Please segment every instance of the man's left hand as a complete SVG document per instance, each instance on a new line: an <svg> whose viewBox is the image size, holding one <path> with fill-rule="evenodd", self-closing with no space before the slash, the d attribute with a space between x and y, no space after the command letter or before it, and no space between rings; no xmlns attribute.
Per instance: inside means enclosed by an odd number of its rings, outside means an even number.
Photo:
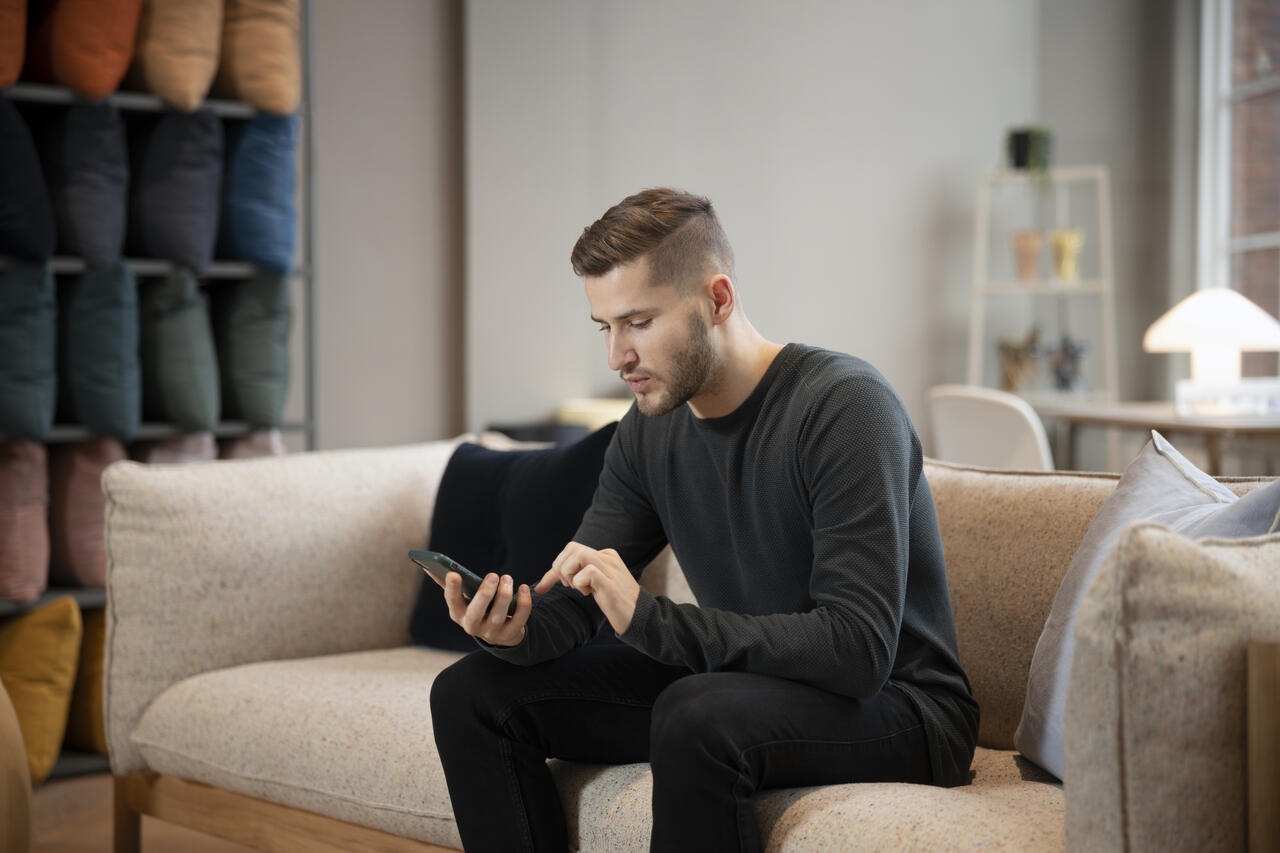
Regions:
<svg viewBox="0 0 1280 853"><path fill-rule="evenodd" d="M570 542L555 559L552 567L534 588L537 593L545 593L558 582L593 597L617 634L622 634L627 628L633 618L640 587L616 551L612 549L596 550L576 542Z"/></svg>

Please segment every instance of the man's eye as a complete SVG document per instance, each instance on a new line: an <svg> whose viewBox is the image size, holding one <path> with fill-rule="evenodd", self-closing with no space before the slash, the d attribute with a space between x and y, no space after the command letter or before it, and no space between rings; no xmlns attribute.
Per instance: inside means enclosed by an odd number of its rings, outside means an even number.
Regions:
<svg viewBox="0 0 1280 853"><path fill-rule="evenodd" d="M630 327L634 329L643 329L649 326L652 321L651 318L640 321L634 321L630 323Z"/></svg>
<svg viewBox="0 0 1280 853"><path fill-rule="evenodd" d="M607 333L610 329L611 328L607 325L601 324L603 325L600 325L598 330L602 332L606 332Z"/></svg>

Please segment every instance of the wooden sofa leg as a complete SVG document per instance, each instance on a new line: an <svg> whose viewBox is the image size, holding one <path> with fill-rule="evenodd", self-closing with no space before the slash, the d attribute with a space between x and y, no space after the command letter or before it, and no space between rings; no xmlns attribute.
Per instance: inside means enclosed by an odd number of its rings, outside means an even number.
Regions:
<svg viewBox="0 0 1280 853"><path fill-rule="evenodd" d="M1280 850L1280 811L1275 807L1280 801L1280 641L1251 641L1247 647L1246 708L1247 731L1246 736L1249 851L1253 853Z"/></svg>
<svg viewBox="0 0 1280 853"><path fill-rule="evenodd" d="M141 814L129 808L126 788L128 778L116 776L114 780L113 803L113 853L140 853L141 843Z"/></svg>

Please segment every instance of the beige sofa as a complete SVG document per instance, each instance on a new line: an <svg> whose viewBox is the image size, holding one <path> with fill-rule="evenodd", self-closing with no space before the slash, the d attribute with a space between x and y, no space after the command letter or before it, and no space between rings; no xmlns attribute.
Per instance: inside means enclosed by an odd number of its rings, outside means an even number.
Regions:
<svg viewBox="0 0 1280 853"><path fill-rule="evenodd" d="M421 578L404 553L425 543L438 482L456 440L395 448L308 453L263 460L184 466L114 465L104 476L110 569L105 697L107 730L116 785L116 850L137 849L141 813L180 823L266 850L435 850L461 847L433 741L428 699L431 681L456 655L408 646L408 619ZM1163 810L1175 831L1182 803L1156 799L1185 789L1167 783L1146 794L1126 775L1125 704L1106 691L1068 707L1068 779L1065 787L1014 752L1013 741L1034 646L1060 580L1093 516L1117 482L1115 475L996 472L929 462L927 469L942 527L961 657L983 711L972 785L951 789L895 784L857 784L770 791L758 798L757 815L769 850L1045 850L1156 849L1148 816ZM646 765L598 766L553 762L575 848L582 850L647 850L650 778ZM1244 843L1242 773L1243 733L1219 745L1228 783L1210 796L1226 814L1209 835L1228 848ZM648 568L643 581L655 591L688 598L678 569L667 555ZM1076 654L1116 678L1106 642L1082 645ZM1272 536L1250 553L1280 565L1280 536ZM1207 707L1233 716L1244 700L1215 695ZM1076 754L1088 755L1089 784L1072 787ZM1113 560L1101 576L1117 584L1129 568ZM1104 608L1094 615L1096 633L1119 621ZM1243 697L1243 677L1230 670L1227 692ZM1137 690L1120 666L1120 695ZM1232 490L1247 492L1257 481L1237 481ZM1128 628L1104 634L1123 644ZM1174 704L1164 711L1173 718L1188 709ZM1133 679L1147 677L1130 661Z"/></svg>

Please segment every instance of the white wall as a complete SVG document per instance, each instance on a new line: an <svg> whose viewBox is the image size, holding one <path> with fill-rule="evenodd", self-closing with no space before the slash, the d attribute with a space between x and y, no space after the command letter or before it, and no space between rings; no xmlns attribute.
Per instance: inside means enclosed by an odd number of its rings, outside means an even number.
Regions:
<svg viewBox="0 0 1280 853"><path fill-rule="evenodd" d="M466 6L466 397L468 426L546 417L563 397L626 391L608 369L580 284L569 269L568 254L581 229L626 194L646 186L671 185L711 196L736 249L738 283L747 313L766 337L812 343L857 354L881 367L922 426L925 389L932 383L963 378L974 182L980 173L1000 164L1003 130L1036 117L1039 88L1037 50L1039 5L1024 0L853 2L550 0L536 4L474 0Z"/></svg>
<svg viewBox="0 0 1280 853"><path fill-rule="evenodd" d="M314 124L314 226L317 446L325 448L391 444L443 437L461 429L461 303L462 299L461 158L461 12L458 0L380 0L375 4L333 0L311 0ZM300 305L294 338L303 334Z"/></svg>

